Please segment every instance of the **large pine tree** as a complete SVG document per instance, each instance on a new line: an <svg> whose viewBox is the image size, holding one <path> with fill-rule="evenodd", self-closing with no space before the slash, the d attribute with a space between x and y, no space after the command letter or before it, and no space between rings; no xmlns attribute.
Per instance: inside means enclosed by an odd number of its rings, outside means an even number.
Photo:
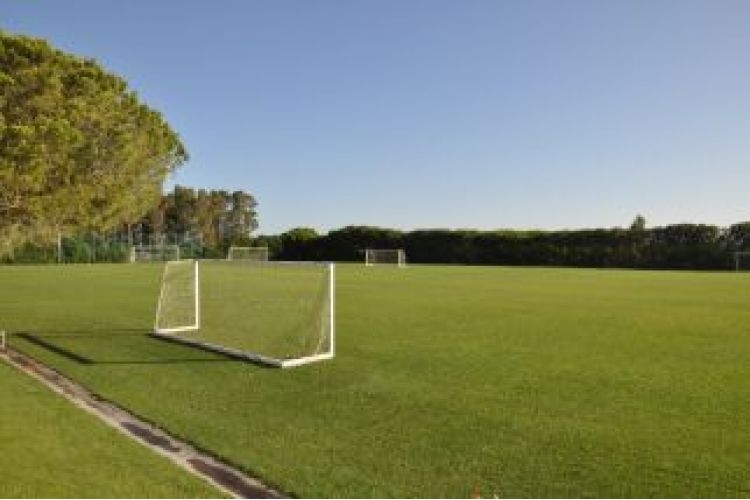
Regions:
<svg viewBox="0 0 750 500"><path fill-rule="evenodd" d="M187 159L187 153L178 136L159 113L144 105L123 79L104 70L94 61L68 54L54 48L44 40L8 34L0 31L0 254L23 242L49 242L61 234L69 234L84 230L105 231L137 220L158 202L166 176Z"/></svg>

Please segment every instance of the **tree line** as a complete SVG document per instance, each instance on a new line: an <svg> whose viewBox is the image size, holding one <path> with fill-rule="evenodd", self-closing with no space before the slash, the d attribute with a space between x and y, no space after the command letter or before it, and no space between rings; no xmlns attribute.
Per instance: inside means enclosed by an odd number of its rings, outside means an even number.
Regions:
<svg viewBox="0 0 750 500"><path fill-rule="evenodd" d="M252 244L251 234L258 226L256 209L257 203L251 194L241 190L230 191L198 189L177 185L172 192L162 196L158 203L137 224L122 228L128 232L130 243L138 245L158 244L163 243L185 245L191 244L201 248L202 256L214 256L218 253L224 255L230 245L246 246Z"/></svg>
<svg viewBox="0 0 750 500"><path fill-rule="evenodd" d="M178 245L184 258L224 258L230 245L247 246L254 244L250 233L257 227L256 201L252 195L239 189L234 191L197 189L178 185L169 193L160 196L149 211L134 223L126 223L110 231L104 232L83 231L61 237L59 242L26 242L17 246L0 258L5 263L42 263L123 262L128 260L131 248L141 246Z"/></svg>
<svg viewBox="0 0 750 500"><path fill-rule="evenodd" d="M406 231L370 226L349 226L321 234L311 228L300 227L275 235L250 236L257 225L256 203L251 194L240 191L210 191L177 186L174 191L163 196L158 204L137 223L107 234L82 234L63 240L64 262L125 261L132 245L178 244L183 257L208 258L224 258L230 245L268 247L271 258L277 260L363 262L366 248L400 248L405 250L408 262L435 264L596 267L609 268L724 270L734 267L733 252L750 249L750 222L738 223L724 228L714 225L685 223L649 228L638 217L629 228L617 228L550 231L502 230L492 231L433 229ZM54 247L26 244L5 262L55 262L57 258Z"/></svg>
<svg viewBox="0 0 750 500"><path fill-rule="evenodd" d="M274 259L285 260L363 261L365 248L403 248L410 263L489 265L605 267L651 269L682 269L713 270L730 269L734 267L733 252L750 248L750 221L723 228L713 225L684 223L645 229L645 221L637 219L630 228L623 228L541 231L504 230L492 231L431 229L404 232L392 229L364 226L349 226L320 235L310 228L297 228L278 235L259 236L254 243L268 246Z"/></svg>

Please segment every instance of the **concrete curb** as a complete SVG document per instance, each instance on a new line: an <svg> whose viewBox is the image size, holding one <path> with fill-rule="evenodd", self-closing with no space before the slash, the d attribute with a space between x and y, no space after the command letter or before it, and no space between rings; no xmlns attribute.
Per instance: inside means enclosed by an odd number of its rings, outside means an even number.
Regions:
<svg viewBox="0 0 750 500"><path fill-rule="evenodd" d="M117 406L101 399L83 387L54 370L19 352L6 347L5 351L0 351L0 357L16 368L41 382L56 393L60 394L77 406L94 415L107 424L127 436L170 460L187 471L205 480L222 491L236 498L288 498L288 496L264 484L259 480L248 476L243 472L201 451Z"/></svg>

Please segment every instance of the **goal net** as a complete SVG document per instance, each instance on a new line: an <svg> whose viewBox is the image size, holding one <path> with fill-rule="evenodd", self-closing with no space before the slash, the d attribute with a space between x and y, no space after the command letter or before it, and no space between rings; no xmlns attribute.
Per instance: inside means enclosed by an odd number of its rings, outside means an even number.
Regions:
<svg viewBox="0 0 750 500"><path fill-rule="evenodd" d="M131 247L130 258L129 257L130 262L155 262L179 260L180 258L180 249L178 245L145 245L143 246L135 246Z"/></svg>
<svg viewBox="0 0 750 500"><path fill-rule="evenodd" d="M369 266L380 264L387 264L396 265L399 267L404 267L406 263L405 253L403 249L365 249L365 264Z"/></svg>
<svg viewBox="0 0 750 500"><path fill-rule="evenodd" d="M179 332L196 331L200 328L200 293L199 264L197 260L193 261L185 260L183 261L170 261L165 263L160 294L157 309L154 331L158 334L170 334Z"/></svg>
<svg viewBox="0 0 750 500"><path fill-rule="evenodd" d="M227 260L239 260L262 261L269 261L269 254L268 247L249 247L231 246L228 251Z"/></svg>
<svg viewBox="0 0 750 500"><path fill-rule="evenodd" d="M201 260L191 272L186 272L187 266L180 267L181 263L167 262L157 313L155 335L236 357L280 367L292 367L334 357L334 264L265 262L261 265L249 261Z"/></svg>

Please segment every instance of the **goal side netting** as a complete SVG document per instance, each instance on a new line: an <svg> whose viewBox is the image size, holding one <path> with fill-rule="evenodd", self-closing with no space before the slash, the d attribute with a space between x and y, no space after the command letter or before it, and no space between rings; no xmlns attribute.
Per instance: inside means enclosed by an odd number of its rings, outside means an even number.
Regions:
<svg viewBox="0 0 750 500"><path fill-rule="evenodd" d="M162 262L180 260L180 249L178 245L145 245L141 246L133 246L130 253L129 260L131 263L142 262Z"/></svg>
<svg viewBox="0 0 750 500"><path fill-rule="evenodd" d="M183 268L175 268L171 262L166 265L155 334L176 341L240 358L279 367L291 367L333 358L335 353L335 268L333 264L268 262L258 263L252 261L200 260L192 273L186 273Z"/></svg>
<svg viewBox="0 0 750 500"><path fill-rule="evenodd" d="M252 247L232 246L228 249L227 260L269 261L269 252L268 247Z"/></svg>
<svg viewBox="0 0 750 500"><path fill-rule="evenodd" d="M406 257L403 249L365 249L365 263L367 266L387 264L402 267L406 266Z"/></svg>
<svg viewBox="0 0 750 500"><path fill-rule="evenodd" d="M158 334L171 334L180 332L197 331L200 327L200 291L199 264L197 260L167 261L164 268L154 327L154 332Z"/></svg>

